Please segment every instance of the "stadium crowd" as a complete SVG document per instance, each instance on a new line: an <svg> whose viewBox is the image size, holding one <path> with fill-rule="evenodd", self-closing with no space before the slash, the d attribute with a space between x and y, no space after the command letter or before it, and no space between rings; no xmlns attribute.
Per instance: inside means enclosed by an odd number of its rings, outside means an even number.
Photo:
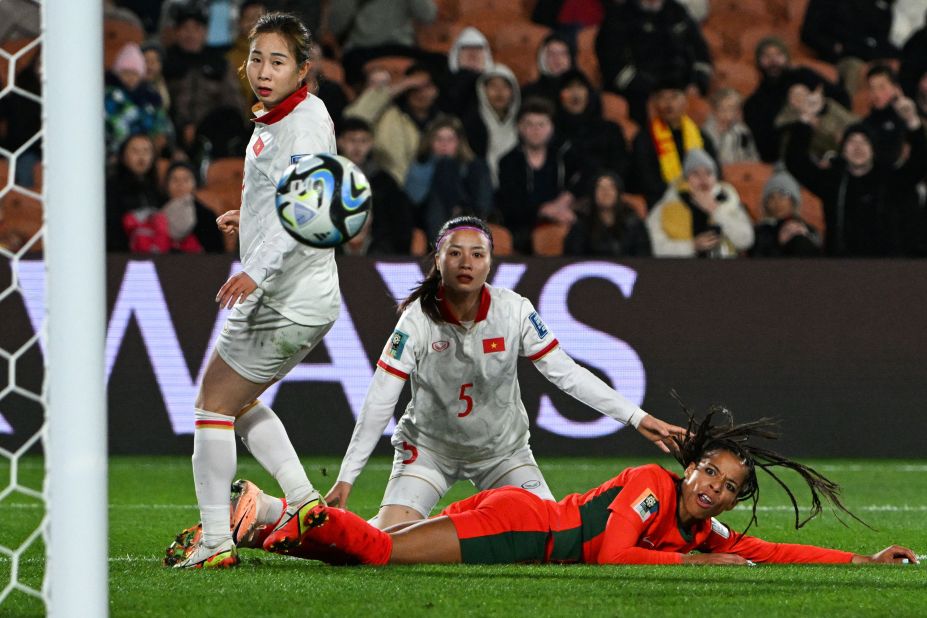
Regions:
<svg viewBox="0 0 927 618"><path fill-rule="evenodd" d="M233 251L234 247L217 233L213 218L240 205L243 160L254 97L239 69L248 57L247 34L263 11L284 9L300 15L317 39L312 86L335 121L340 153L360 165L374 186L373 223L340 251L346 254L422 255L443 220L468 213L491 221L498 254L699 257L778 256L914 257L927 256L927 0L401 0L104 0L107 248L142 253ZM41 141L33 138L41 127L40 47L34 46L15 61L15 87L0 97L0 175L10 187L0 202L0 246L18 251L41 223ZM22 50L37 33L23 27L0 31L0 42L9 54Z"/></svg>

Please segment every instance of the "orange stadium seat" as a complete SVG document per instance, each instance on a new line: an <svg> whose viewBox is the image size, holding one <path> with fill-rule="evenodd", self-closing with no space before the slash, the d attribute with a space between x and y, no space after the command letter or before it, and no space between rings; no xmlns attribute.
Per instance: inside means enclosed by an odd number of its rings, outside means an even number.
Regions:
<svg viewBox="0 0 927 618"><path fill-rule="evenodd" d="M740 196L741 201L750 213L752 219L757 222L762 216L762 194L763 188L773 173L773 169L771 165L760 162L743 162L741 163L728 164L723 167L724 180L734 186Z"/></svg>
<svg viewBox="0 0 927 618"><path fill-rule="evenodd" d="M538 226L532 232L531 236L533 253L539 256L560 256L563 254L565 238L570 230L570 226L563 224L550 223Z"/></svg>
<svg viewBox="0 0 927 618"><path fill-rule="evenodd" d="M543 40L550 32L549 28L529 22L517 22L506 24L504 28L497 30L490 39L495 59L510 67L521 84L537 79L537 50Z"/></svg>
<svg viewBox="0 0 927 618"><path fill-rule="evenodd" d="M513 252L513 238L511 233L506 227L495 224L488 224L493 240L493 253L497 256L510 256Z"/></svg>
<svg viewBox="0 0 927 618"><path fill-rule="evenodd" d="M520 0L457 0L459 19L467 20L468 18L481 17L492 18L502 23L511 21L526 20L530 18L530 11L526 12L525 7Z"/></svg>
<svg viewBox="0 0 927 618"><path fill-rule="evenodd" d="M410 255L418 257L424 256L428 251L428 242L426 234L421 228L413 228L412 233L412 237L410 245Z"/></svg>
<svg viewBox="0 0 927 618"><path fill-rule="evenodd" d="M617 123L621 128L626 141L630 144L636 135L639 129L638 125L634 121L630 119L629 113L628 104L625 98L619 95L609 92L601 92L602 113L603 117L607 120Z"/></svg>
<svg viewBox="0 0 927 618"><path fill-rule="evenodd" d="M40 43L35 43L26 51L21 54L16 60L14 71L14 75L17 75L31 63L41 48ZM5 52L11 55L15 54L26 47L36 39L29 38L20 38L4 42L0 47ZM0 56L0 86L5 86L7 82L9 66L9 60L5 57Z"/></svg>
<svg viewBox="0 0 927 618"><path fill-rule="evenodd" d="M623 193L621 197L624 202L629 205L634 212L643 220L647 218L648 212L645 196L638 194Z"/></svg>
<svg viewBox="0 0 927 618"><path fill-rule="evenodd" d="M105 19L103 28L104 34L104 67L108 69L111 67L119 52L126 43L133 42L140 45L144 39L144 33L142 29L131 23L123 20L115 19Z"/></svg>
<svg viewBox="0 0 927 618"><path fill-rule="evenodd" d="M696 94L689 94L687 97L687 114L697 125L701 126L708 118L711 113L711 105L707 99Z"/></svg>
<svg viewBox="0 0 927 618"><path fill-rule="evenodd" d="M205 182L210 188L224 186L229 187L233 187L240 192L243 183L244 165L244 159L239 157L227 157L213 160L207 169Z"/></svg>
<svg viewBox="0 0 927 618"><path fill-rule="evenodd" d="M10 176L10 168L9 161L5 158L0 158L0 191L8 186L13 184L13 180Z"/></svg>
<svg viewBox="0 0 927 618"><path fill-rule="evenodd" d="M461 23L457 22L436 22L430 25L420 25L416 27L416 41L418 46L425 50L438 53L447 53L450 49L454 41L465 26Z"/></svg>
<svg viewBox="0 0 927 618"><path fill-rule="evenodd" d="M320 71L326 80L337 83L343 86L345 85L345 74L344 69L341 63L335 60L327 58L322 58L320 61Z"/></svg>
<svg viewBox="0 0 927 618"><path fill-rule="evenodd" d="M598 31L598 26L591 26L583 29L577 34L577 52L576 63L578 67L588 77L595 87L599 88L603 85L597 56L595 52L595 41Z"/></svg>
<svg viewBox="0 0 927 618"><path fill-rule="evenodd" d="M11 251L18 251L34 237L43 224L43 210L41 201L14 188L0 200L0 245ZM30 244L29 252L41 250L42 246L41 238Z"/></svg>
<svg viewBox="0 0 927 618"><path fill-rule="evenodd" d="M745 97L749 96L756 88L759 82L759 77L752 63L752 62L741 61L735 62L727 60L722 60L715 63L715 68L713 76L713 80L715 88L728 87L733 88L739 92Z"/></svg>
<svg viewBox="0 0 927 618"><path fill-rule="evenodd" d="M435 0L435 4L437 8L436 22L452 22L457 20L460 16L460 4L459 0Z"/></svg>

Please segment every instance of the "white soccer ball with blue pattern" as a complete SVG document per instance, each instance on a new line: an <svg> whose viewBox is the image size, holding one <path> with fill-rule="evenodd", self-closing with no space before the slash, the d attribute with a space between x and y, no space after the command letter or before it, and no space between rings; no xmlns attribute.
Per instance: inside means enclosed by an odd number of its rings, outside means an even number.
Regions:
<svg viewBox="0 0 927 618"><path fill-rule="evenodd" d="M372 198L370 186L365 176L353 162L341 156L325 154L303 156L285 170L277 185L276 206L278 217L285 230L300 243L319 248L331 248L347 242L363 229L371 210Z"/></svg>

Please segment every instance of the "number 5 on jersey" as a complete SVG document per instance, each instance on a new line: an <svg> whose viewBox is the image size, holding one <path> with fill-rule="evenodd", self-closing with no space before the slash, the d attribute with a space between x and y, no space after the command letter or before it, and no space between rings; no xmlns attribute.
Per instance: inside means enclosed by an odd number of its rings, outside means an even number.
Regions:
<svg viewBox="0 0 927 618"><path fill-rule="evenodd" d="M473 383L469 383L465 384L462 384L460 389L459 400L465 402L466 407L464 411L458 413L457 416L461 418L468 416L473 411L473 400L471 396L466 394L466 390L472 387Z"/></svg>

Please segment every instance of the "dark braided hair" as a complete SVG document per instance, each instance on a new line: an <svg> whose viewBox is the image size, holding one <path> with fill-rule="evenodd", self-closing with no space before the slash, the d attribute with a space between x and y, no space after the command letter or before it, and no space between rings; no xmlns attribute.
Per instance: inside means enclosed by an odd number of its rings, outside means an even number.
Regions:
<svg viewBox="0 0 927 618"><path fill-rule="evenodd" d="M702 420L697 420L691 410L683 403L674 391L673 396L682 407L688 419L688 424L685 439L673 438L678 448L673 455L685 469L691 464L697 464L710 453L724 449L740 459L747 469L748 475L741 487L738 496L739 501L752 500L751 518L742 535L757 521L756 513L760 490L755 468L763 469L786 492L794 509L796 530L822 512L821 495L836 508L864 525L870 527L846 508L840 497L840 486L810 467L792 460L770 449L751 443L751 438L778 439L778 421L765 417L757 420L735 425L732 413L725 407L718 405L710 407ZM811 492L811 510L808 516L801 520L800 508L793 492L772 469L783 468L794 471L802 477ZM718 424L711 423L716 415L726 417L726 422ZM838 521L845 524L835 511Z"/></svg>
<svg viewBox="0 0 927 618"><path fill-rule="evenodd" d="M489 240L489 249L491 257L493 249L493 241L492 234L487 224L482 220L473 216L461 216L450 219L440 228L434 241L433 249L426 257L429 270L425 278L417 287L412 289L408 297L399 303L398 310L400 314L417 300L420 300L423 312L434 322L439 323L444 321L440 311L437 294L441 283L441 275L437 268L435 260L441 239L456 229L469 227L481 230Z"/></svg>

